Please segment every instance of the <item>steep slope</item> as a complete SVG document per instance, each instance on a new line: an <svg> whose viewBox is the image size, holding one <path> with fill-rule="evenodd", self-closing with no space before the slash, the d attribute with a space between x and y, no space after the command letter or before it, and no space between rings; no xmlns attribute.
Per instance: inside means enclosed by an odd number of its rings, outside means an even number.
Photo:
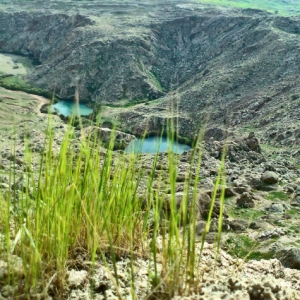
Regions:
<svg viewBox="0 0 300 300"><path fill-rule="evenodd" d="M243 130L262 129L261 136L263 140L276 144L293 144L298 142L297 124L299 116L298 106L300 90L298 85L300 36L300 19L295 17L283 17L256 10L220 9L205 6L192 1L142 2L103 2L99 3L65 2L54 1L50 4L44 4L45 11L19 12L1 11L0 51L22 53L33 57L41 63L28 77L32 83L57 93L62 98L72 98L77 85L82 99L96 101L109 106L130 106L130 108L105 108L104 115L109 122L118 117L120 128L141 135L147 127L150 132L159 132L166 126L167 120L176 118L176 130L180 135L191 139L205 122L203 115L209 116L207 137L223 138L229 128ZM61 13L69 7L78 13ZM150 105L131 105L145 102Z"/></svg>

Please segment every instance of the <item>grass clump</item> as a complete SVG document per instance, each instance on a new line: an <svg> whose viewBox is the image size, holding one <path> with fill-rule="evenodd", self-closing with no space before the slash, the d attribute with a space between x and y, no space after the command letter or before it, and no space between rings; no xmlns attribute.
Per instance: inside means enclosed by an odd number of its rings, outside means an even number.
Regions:
<svg viewBox="0 0 300 300"><path fill-rule="evenodd" d="M236 236L232 236L227 239L225 243L228 249L228 253L232 255L233 256L241 258L247 260L245 261L252 260L270 259L274 257L275 251L271 250L265 252L256 250L259 244L257 240L252 239L245 235L240 235Z"/></svg>
<svg viewBox="0 0 300 300"><path fill-rule="evenodd" d="M288 209L286 212L287 215L293 215L291 216L299 215L300 218L299 211L299 209L295 208L290 208L292 209Z"/></svg>
<svg viewBox="0 0 300 300"><path fill-rule="evenodd" d="M6 201L4 201L3 197L0 192L0 216L5 216L7 213L7 209L8 205L7 205ZM6 225L6 221L5 219L0 217L0 228L4 229L5 228L7 224Z"/></svg>
<svg viewBox="0 0 300 300"><path fill-rule="evenodd" d="M248 236L244 235L237 235L239 236L230 237L226 240L226 244L228 247L229 251L228 251L231 255L243 258L247 257L254 249L256 245L257 247L257 241L249 238Z"/></svg>
<svg viewBox="0 0 300 300"><path fill-rule="evenodd" d="M285 192L281 191L271 191L270 193L269 191L267 198L268 200L272 200L272 201L276 199L283 200L281 201L286 201L290 198L289 197Z"/></svg>
<svg viewBox="0 0 300 300"><path fill-rule="evenodd" d="M248 220L254 220L258 219L265 214L263 211L254 209L252 208L233 208L229 213L230 216L234 218L240 218Z"/></svg>
<svg viewBox="0 0 300 300"><path fill-rule="evenodd" d="M49 125L46 132L46 138L39 165L38 172L32 169L33 154L28 146L30 140L25 140L26 145L24 155L27 167L23 174L25 184L21 190L17 190L15 167L16 162L12 161L10 180L12 188L5 196L6 206L1 206L0 223L0 233L4 236L3 251L5 260L10 261L12 256L20 257L22 264L22 272L12 271L10 275L2 277L0 285L20 286L14 292L15 299L24 294L26 299L31 299L32 295L43 293L47 295L50 285L55 285L50 294L54 297L62 298L66 289L67 268L82 268L76 261L76 253L81 252L88 263L90 274L93 274L93 268L100 259L104 265L112 263L111 275L117 291L119 286L117 261L124 256L131 259L131 282L133 298L137 299L135 293L134 258L139 257L146 257L152 266L148 269L149 287L149 295L163 295L163 299L169 299L176 294L180 294L193 287L200 275L197 271L195 227L197 215L196 204L198 177L201 161L202 150L200 146L201 134L191 157L191 167L187 170L183 188L184 194L179 208L176 201L176 181L179 156L169 151L167 155L168 167L164 175L157 178L156 172L160 156L157 152L148 168L144 168L139 155L113 152L115 142L114 131L107 149L101 148L97 139L83 130L77 132L71 125L66 133L58 153L53 150L54 134L49 115ZM218 183L223 183L224 163L220 162L220 170L212 202L212 207L218 190ZM222 218L220 216L219 225L218 245L220 245ZM165 195L169 190L168 213L165 213L166 206ZM207 222L206 234L209 231L211 212ZM170 129L170 138L175 140L174 132ZM158 188L152 188L155 179ZM13 223L14 232L10 231ZM192 196L189 190L193 187Z"/></svg>

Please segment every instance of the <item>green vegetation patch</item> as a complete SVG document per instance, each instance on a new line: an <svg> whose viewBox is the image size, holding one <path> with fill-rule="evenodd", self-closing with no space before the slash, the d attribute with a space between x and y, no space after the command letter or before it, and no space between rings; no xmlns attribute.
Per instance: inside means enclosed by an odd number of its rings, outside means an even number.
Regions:
<svg viewBox="0 0 300 300"><path fill-rule="evenodd" d="M299 231L299 227L297 226L291 226L288 230L287 232L290 234L292 234L297 233L298 235Z"/></svg>
<svg viewBox="0 0 300 300"><path fill-rule="evenodd" d="M285 192L281 191L273 191L269 192L269 193L267 197L268 200L273 200L277 199L285 201L289 199L289 197Z"/></svg>
<svg viewBox="0 0 300 300"><path fill-rule="evenodd" d="M6 217L7 209L7 204L5 200L4 202L2 195L0 191L0 233L5 233L5 231L7 223L7 219L4 218L5 215ZM1 246L0 248L1 250Z"/></svg>
<svg viewBox="0 0 300 300"><path fill-rule="evenodd" d="M294 101L300 98L300 95L299 94L295 94L291 96L291 100Z"/></svg>
<svg viewBox="0 0 300 300"><path fill-rule="evenodd" d="M131 107L135 106L139 104L145 104L149 102L149 100L145 98L143 99L125 99L119 100L117 104L115 103L104 103L106 104L102 106L105 106L115 108L124 108Z"/></svg>
<svg viewBox="0 0 300 300"><path fill-rule="evenodd" d="M294 15L300 13L300 2L297 0L267 0L263 1L259 0L198 0L200 2L208 4L220 5L228 7L235 7L244 9L248 8L265 10L269 12L276 13L283 15Z"/></svg>
<svg viewBox="0 0 300 300"><path fill-rule="evenodd" d="M286 211L287 216L288 215L292 215L293 216L297 215L300 216L299 213L299 209L293 208L292 208Z"/></svg>
<svg viewBox="0 0 300 300"><path fill-rule="evenodd" d="M269 259L273 257L275 253L273 250L265 252L257 251L258 243L257 241L252 239L245 235L236 235L238 236L230 237L226 240L226 244L228 248L228 253L234 256L245 259L246 260L254 260ZM271 242L275 241L274 240L273 238Z"/></svg>
<svg viewBox="0 0 300 300"><path fill-rule="evenodd" d="M16 75L18 76L12 76L1 78L0 79L0 86L7 89L17 91L21 91L32 94L43 96L47 98L52 98L53 94L53 93L50 92L40 88L34 87L27 82L21 75Z"/></svg>
<svg viewBox="0 0 300 300"><path fill-rule="evenodd" d="M247 132L256 131L257 129L257 127L253 125L247 125L241 128L242 133L243 132Z"/></svg>
<svg viewBox="0 0 300 300"><path fill-rule="evenodd" d="M6 54L0 53L0 73L3 74L19 75L23 75L27 74L27 71L32 68L32 64L29 58L10 54Z"/></svg>
<svg viewBox="0 0 300 300"><path fill-rule="evenodd" d="M265 212L251 208L233 208L229 213L230 217L236 218L240 218L248 220L253 220L258 219L265 214L263 213Z"/></svg>
<svg viewBox="0 0 300 300"><path fill-rule="evenodd" d="M163 90L164 90L156 76L152 73L152 72L148 71L146 72L148 77L150 81L153 85L154 86L160 91L163 92Z"/></svg>
<svg viewBox="0 0 300 300"><path fill-rule="evenodd" d="M33 64L33 62L30 58L20 55L4 53L0 53L0 78L3 82L13 84L11 83L20 85L20 81L24 81L26 80L22 79L28 72L29 71L33 69L34 62Z"/></svg>
<svg viewBox="0 0 300 300"><path fill-rule="evenodd" d="M27 57L19 55L3 53L0 53L0 86L10 90L21 91L50 98L52 97L52 93L40 88L34 87L25 79L26 74L33 68L33 62Z"/></svg>

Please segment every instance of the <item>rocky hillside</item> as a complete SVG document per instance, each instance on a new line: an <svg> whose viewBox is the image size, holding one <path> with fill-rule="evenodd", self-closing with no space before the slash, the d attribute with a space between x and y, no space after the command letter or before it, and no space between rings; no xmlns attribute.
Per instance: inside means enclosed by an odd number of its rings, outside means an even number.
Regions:
<svg viewBox="0 0 300 300"><path fill-rule="evenodd" d="M26 86L55 92L61 98L72 99L77 87L82 100L101 105L101 122L109 127L115 124L123 132L116 132L117 144L128 144L135 136L127 134L160 133L171 123L180 136L190 141L204 128L206 141L179 156L166 153L136 155L133 164L127 152L105 150L110 142L111 129L97 127L94 123L82 130L70 131L60 118L42 113L39 109L50 101L41 97L0 88L0 217L7 213L8 221L0 223L0 299L13 299L27 291L32 299L288 299L300 299L300 175L298 146L300 137L300 85L298 81L300 61L300 17L284 17L258 10L214 7L190 0L74 1L0 1L0 79L11 78L10 83L26 82ZM27 235L33 244L30 234L22 236L23 226L40 221L64 225L64 212L77 207L83 208L83 212L70 213L74 220L81 220L83 227L69 221L77 235L66 247L65 263L59 272L55 262L55 254L47 248L41 262L43 276L37 276L37 289L23 283L34 273L26 259L39 251L25 248L25 256L16 248ZM178 220L192 207L195 211L195 222L190 227L195 238L194 256L199 277L195 281L185 264L185 247L181 250L178 276L185 279L168 295L166 286L174 284L166 266L176 273L175 266L163 258L166 251L164 238L172 235L172 213L178 210ZM117 213L118 207L134 202L138 203L136 212L128 214L130 220L141 214L142 218L130 230L117 248L117 259L109 255L107 238L100 225L104 215L96 216L100 209L107 216L109 208L124 221L123 213ZM142 222L147 228L142 241L137 237L133 249L130 241L130 251L123 246ZM38 245L63 245L54 241L52 233L35 236ZM185 246L186 228L178 221L178 240ZM95 258L90 255L89 241L97 236L97 249ZM213 251L221 226L223 231L219 241L221 249L218 259ZM85 137L91 135L96 147L89 153ZM34 213L40 209L42 217L49 207L51 212L48 222ZM53 129L49 153L43 148L49 141L49 123ZM96 225L86 234L81 230L93 219ZM59 178L53 185L48 183L52 174ZM70 139L68 148L63 144L65 133ZM55 215L56 207L66 203L66 207ZM163 281L153 275L154 265ZM78 196L78 206L69 203ZM160 259L154 263L151 252ZM210 213L210 205L215 198L215 205ZM224 174L218 175L224 162ZM194 282L193 289L188 288L189 281ZM91 206L101 199L101 206ZM117 221L116 232L122 231ZM7 245L12 245L12 251L7 251ZM12 203L11 209L6 208L7 203ZM126 194L132 187L135 192ZM226 156L221 159L225 148ZM106 179L107 185L100 186Z"/></svg>
<svg viewBox="0 0 300 300"><path fill-rule="evenodd" d="M210 116L207 135L222 139L228 128L243 130L259 130L263 142L276 145L295 145L299 140L298 126L300 93L298 79L300 56L300 19L296 17L285 17L269 14L262 11L247 9L243 10L219 8L201 5L197 2L188 1L142 1L120 2L116 1L86 2L53 1L49 3L39 2L40 7L30 4L5 8L0 13L0 50L4 52L21 53L32 57L40 63L28 77L33 84L55 92L62 98L72 98L77 85L82 99L95 101L112 106L131 106L126 109L105 108L106 121L112 122L117 116L121 129L140 135L147 127L149 132L160 132L166 125L168 119L179 118L177 132L182 136L191 138L205 122L203 115ZM172 113L170 107L177 111Z"/></svg>

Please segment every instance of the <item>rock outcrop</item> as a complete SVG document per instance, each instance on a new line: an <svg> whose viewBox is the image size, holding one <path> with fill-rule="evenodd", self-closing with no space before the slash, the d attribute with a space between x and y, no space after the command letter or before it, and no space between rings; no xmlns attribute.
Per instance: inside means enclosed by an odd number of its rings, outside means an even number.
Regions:
<svg viewBox="0 0 300 300"><path fill-rule="evenodd" d="M260 130L264 141L268 140L277 145L294 145L299 142L298 115L299 90L298 67L300 60L298 53L300 38L297 32L300 22L297 17L283 17L262 12L249 14L248 10L228 9L202 5L191 1L147 1L139 2L131 1L125 4L121 1L106 1L89 3L80 1L64 3L55 1L39 2L40 7L29 3L5 9L0 12L0 51L20 53L31 57L39 64L27 78L35 85L55 92L63 98L72 98L76 87L82 100L99 101L103 104L131 106L120 110L110 106L111 114L117 116L120 122L119 129L142 135L146 127L151 132L160 132L167 127L168 121L172 120L179 135L192 139L199 129L208 122L207 135L223 140L229 127L233 128L240 127ZM249 139L251 149L256 152L255 143ZM136 105L141 102L146 104Z"/></svg>
<svg viewBox="0 0 300 300"><path fill-rule="evenodd" d="M108 147L110 143L114 150L124 149L126 148L126 146L136 137L133 135L129 134L119 131L108 128L102 128L94 126L91 126L84 129L84 133L85 135L89 135L92 141L96 138L103 146Z"/></svg>

